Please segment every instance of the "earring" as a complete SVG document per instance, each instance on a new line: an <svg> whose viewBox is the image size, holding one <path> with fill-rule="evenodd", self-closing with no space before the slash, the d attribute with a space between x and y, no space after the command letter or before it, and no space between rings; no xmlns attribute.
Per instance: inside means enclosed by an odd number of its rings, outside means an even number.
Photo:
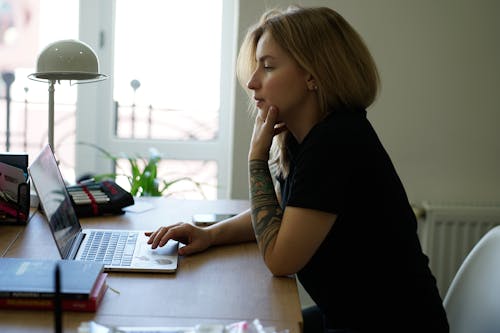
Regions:
<svg viewBox="0 0 500 333"><path fill-rule="evenodd" d="M307 83L308 87L309 90L316 91L318 90L318 86L315 81L314 79L310 79Z"/></svg>

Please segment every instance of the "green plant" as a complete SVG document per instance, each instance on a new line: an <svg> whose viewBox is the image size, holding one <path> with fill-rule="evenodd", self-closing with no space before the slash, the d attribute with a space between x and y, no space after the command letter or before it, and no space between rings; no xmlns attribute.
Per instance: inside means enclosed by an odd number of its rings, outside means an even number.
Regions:
<svg viewBox="0 0 500 333"><path fill-rule="evenodd" d="M95 148L107 158L114 162L116 169L120 172L92 175L96 181L107 179L115 179L119 176L123 176L127 178L130 186L130 193L134 196L167 196L173 194L167 192L173 184L183 181L187 181L191 182L204 198L205 196L201 184L189 177L182 177L167 181L158 179L158 164L163 158L156 148L149 148L149 155L147 158L138 154L134 156L127 156L126 154L114 155L101 147L95 144L84 142L78 143ZM125 158L128 162L130 170L127 170L118 162Z"/></svg>

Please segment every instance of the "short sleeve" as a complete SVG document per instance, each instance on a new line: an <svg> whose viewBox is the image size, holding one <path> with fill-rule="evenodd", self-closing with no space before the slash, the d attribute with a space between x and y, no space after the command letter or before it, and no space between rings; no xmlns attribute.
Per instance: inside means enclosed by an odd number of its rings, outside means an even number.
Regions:
<svg viewBox="0 0 500 333"><path fill-rule="evenodd" d="M356 163L353 160L351 150L353 149L349 143L346 143L346 138L340 137L337 141L338 133L320 133L308 139L301 148L293 162L294 166L292 172L289 176L289 193L287 205L296 207L309 208L338 214L344 205L349 189L349 185L354 176Z"/></svg>

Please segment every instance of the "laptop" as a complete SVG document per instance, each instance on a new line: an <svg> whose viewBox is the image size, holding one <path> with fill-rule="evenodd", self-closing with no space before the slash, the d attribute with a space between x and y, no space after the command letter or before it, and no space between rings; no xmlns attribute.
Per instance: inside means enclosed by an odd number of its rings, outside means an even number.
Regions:
<svg viewBox="0 0 500 333"><path fill-rule="evenodd" d="M96 229L83 229L72 203L53 152L49 144L47 144L28 168L29 173L54 239L62 259L75 260L89 260L102 262L105 271L156 272L172 273L176 271L178 263L178 241L171 240L163 247L153 250L147 243L148 237L144 235L144 230Z"/></svg>

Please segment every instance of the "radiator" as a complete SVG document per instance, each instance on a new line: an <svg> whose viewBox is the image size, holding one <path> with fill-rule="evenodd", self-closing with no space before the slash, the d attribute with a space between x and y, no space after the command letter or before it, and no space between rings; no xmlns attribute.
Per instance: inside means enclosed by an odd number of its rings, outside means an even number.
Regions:
<svg viewBox="0 0 500 333"><path fill-rule="evenodd" d="M422 213L419 218L418 231L424 253L429 257L430 267L436 279L440 294L444 298L449 286L459 267L472 248L485 233L496 225L500 225L500 205L458 204L442 204L423 202Z"/></svg>

